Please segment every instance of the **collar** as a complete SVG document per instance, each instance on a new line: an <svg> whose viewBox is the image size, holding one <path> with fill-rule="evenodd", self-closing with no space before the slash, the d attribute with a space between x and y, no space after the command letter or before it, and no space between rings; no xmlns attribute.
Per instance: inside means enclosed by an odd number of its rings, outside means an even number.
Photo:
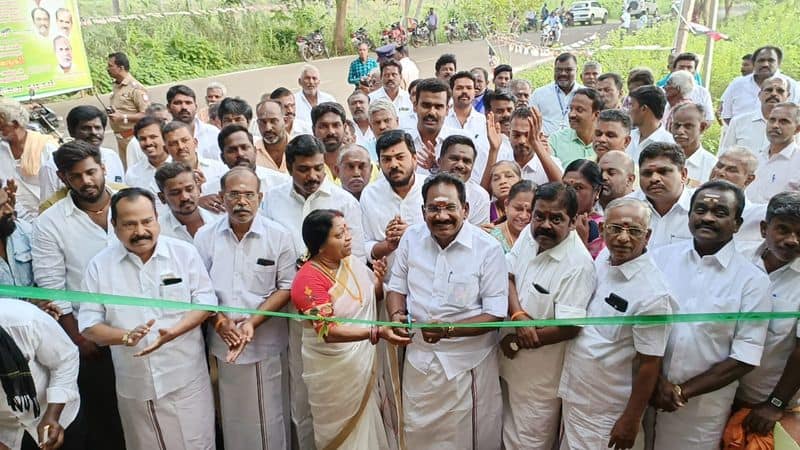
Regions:
<svg viewBox="0 0 800 450"><path fill-rule="evenodd" d="M123 79L122 81L118 83L119 86L123 86L131 84L133 81L133 79L132 74L128 73Z"/></svg>
<svg viewBox="0 0 800 450"><path fill-rule="evenodd" d="M579 241L579 237L576 231L572 230L561 242L554 247L541 253L541 254L535 256L547 256L559 262L563 260L571 253L575 251L576 243L583 247L583 243ZM538 250L538 243L535 243L535 246ZM528 231L530 234L530 229Z"/></svg>
<svg viewBox="0 0 800 450"><path fill-rule="evenodd" d="M732 238L728 243L724 245L721 249L714 254L701 257L694 248L693 240L690 249L690 259L698 264L703 258L710 258L716 261L722 269L727 269L736 253L734 242Z"/></svg>
<svg viewBox="0 0 800 450"><path fill-rule="evenodd" d="M427 234L437 249L441 251L445 251L457 244L461 245L468 249L473 249L473 231L472 226L465 218L462 224L462 228L459 231L455 239L445 248L441 249L438 243L430 232Z"/></svg>
<svg viewBox="0 0 800 450"><path fill-rule="evenodd" d="M690 163L695 166L698 166L700 162L699 160L704 157L703 156L703 152L707 152L706 151L702 145L701 143L700 145L695 151L692 155L687 158L686 159L686 163Z"/></svg>
<svg viewBox="0 0 800 450"><path fill-rule="evenodd" d="M67 187L67 192L64 198L65 204L65 216L71 216L80 211L81 211L74 202L73 198L71 194L71 190ZM110 195L116 194L116 190L113 189L106 184L105 189Z"/></svg>
<svg viewBox="0 0 800 450"><path fill-rule="evenodd" d="M244 237L246 237L251 234L262 235L262 230L264 229L262 216L259 212L255 212L254 219L251 223L250 227ZM223 234L230 233L231 236L235 236L230 226L229 216L225 213L224 220L220 220L220 225L217 230L217 234Z"/></svg>
<svg viewBox="0 0 800 450"><path fill-rule="evenodd" d="M767 159L779 156L785 159L791 159L794 155L797 149L797 136L795 136L795 139L787 146L783 149L777 154L773 156L769 156L769 146L767 149Z"/></svg>
<svg viewBox="0 0 800 450"><path fill-rule="evenodd" d="M555 81L550 84L551 88L559 95L564 95L566 98L573 94L579 89L583 87L576 79L573 84L572 88L569 92L565 94L563 90L559 87Z"/></svg>
<svg viewBox="0 0 800 450"><path fill-rule="evenodd" d="M648 253L644 252L640 256L621 265L617 266L610 266L610 255L608 261L610 270L618 271L627 281L629 281L646 266L650 264L650 257Z"/></svg>
<svg viewBox="0 0 800 450"><path fill-rule="evenodd" d="M691 208L691 197L694 191L694 189L684 186L683 190L678 200L677 204L682 208L684 212L688 213Z"/></svg>
<svg viewBox="0 0 800 450"><path fill-rule="evenodd" d="M306 198L299 194L296 190L293 183L290 188L290 195L294 198L302 203L323 195L328 197L332 196L334 186L326 175L326 178L317 190Z"/></svg>
<svg viewBox="0 0 800 450"><path fill-rule="evenodd" d="M115 258L118 262L121 262L127 258L131 260L134 264L143 265L142 261L134 254L127 249L121 241L117 240L112 245ZM167 249L167 245L163 243L163 238L157 238L157 240L154 252L150 259L159 258L170 259L170 255Z"/></svg>

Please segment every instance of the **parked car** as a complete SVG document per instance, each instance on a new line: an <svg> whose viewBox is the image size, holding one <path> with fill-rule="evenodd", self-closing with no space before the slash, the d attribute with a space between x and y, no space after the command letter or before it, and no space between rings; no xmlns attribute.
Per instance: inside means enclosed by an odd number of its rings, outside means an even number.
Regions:
<svg viewBox="0 0 800 450"><path fill-rule="evenodd" d="M658 7L656 3L651 1L641 0L627 0L624 8L628 11L632 18L638 18L643 15L646 14L651 17L656 15L658 11Z"/></svg>
<svg viewBox="0 0 800 450"><path fill-rule="evenodd" d="M600 3L596 1L580 1L572 4L569 11L572 15L575 23L591 24L599 19L602 23L606 23L608 18L608 10L600 5Z"/></svg>

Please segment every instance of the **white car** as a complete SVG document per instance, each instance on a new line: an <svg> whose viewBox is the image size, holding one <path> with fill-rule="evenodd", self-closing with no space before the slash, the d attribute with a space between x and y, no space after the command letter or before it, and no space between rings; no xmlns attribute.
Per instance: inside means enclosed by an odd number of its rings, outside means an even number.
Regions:
<svg viewBox="0 0 800 450"><path fill-rule="evenodd" d="M598 20L602 23L606 23L608 18L608 10L600 5L600 3L596 1L582 1L573 3L570 8L570 11L573 17L573 21L576 23L591 24Z"/></svg>

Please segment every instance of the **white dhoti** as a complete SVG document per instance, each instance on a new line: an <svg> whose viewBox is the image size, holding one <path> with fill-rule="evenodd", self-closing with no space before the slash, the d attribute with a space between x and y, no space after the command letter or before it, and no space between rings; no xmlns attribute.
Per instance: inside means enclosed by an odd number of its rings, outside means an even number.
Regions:
<svg viewBox="0 0 800 450"><path fill-rule="evenodd" d="M287 414L285 408L284 393L288 393L288 376L284 373L281 354L271 354L261 361L250 364L230 364L218 359L219 375L219 386L221 409L221 419L225 450L287 450L287 436L284 418Z"/></svg>
<svg viewBox="0 0 800 450"><path fill-rule="evenodd" d="M556 344L535 349L519 351L513 360L506 358L503 354L499 356L501 377L505 380L505 391L508 400L503 407L503 445L507 449L552 450L558 438L561 400L557 397L564 352L563 345Z"/></svg>
<svg viewBox="0 0 800 450"><path fill-rule="evenodd" d="M118 395L118 407L125 437L126 450L215 450L214 407L210 382L208 374L204 372L198 374L194 380L187 380L187 385L158 399L145 401L121 397Z"/></svg>
<svg viewBox="0 0 800 450"><path fill-rule="evenodd" d="M688 405L670 413L658 411L655 415L654 449L661 450L719 450L725 426L730 415L730 409L713 416L698 416L687 411ZM689 400L690 402L700 400L699 398Z"/></svg>
<svg viewBox="0 0 800 450"><path fill-rule="evenodd" d="M426 374L421 372L408 362L404 363L403 386L403 407L407 448L416 450L429 449L492 450L501 448L502 420L502 399L496 350L492 350L479 365L448 380L441 364L437 358L433 359Z"/></svg>
<svg viewBox="0 0 800 450"><path fill-rule="evenodd" d="M584 406L571 404L565 400L562 405L563 428L564 432L561 441L560 450L607 450L612 429L623 412L597 411L589 411ZM645 440L644 433L641 427L634 443L633 450L643 450Z"/></svg>
<svg viewBox="0 0 800 450"><path fill-rule="evenodd" d="M303 324L295 320L289 320L289 338L288 351L291 415L291 419L295 428L296 448L303 450L315 450L315 442L313 424L307 388L302 376L303 372L302 347ZM290 313L298 313L294 307L290 305Z"/></svg>

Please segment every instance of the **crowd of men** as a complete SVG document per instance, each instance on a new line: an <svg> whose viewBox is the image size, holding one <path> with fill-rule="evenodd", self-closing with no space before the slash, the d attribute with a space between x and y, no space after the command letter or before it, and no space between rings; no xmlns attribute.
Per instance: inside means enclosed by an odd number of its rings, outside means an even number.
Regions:
<svg viewBox="0 0 800 450"><path fill-rule="evenodd" d="M352 237L352 255L366 262L387 261L381 317L394 321L458 323L701 313L797 312L800 308L800 93L797 82L781 72L782 50L767 45L744 57L742 72L717 100L699 82L698 56L687 52L670 58L671 73L658 82L648 68L619 74L565 52L555 58L552 82L539 87L515 77L510 66L459 68L456 55L441 55L432 77L422 78L404 48L379 55L377 77L363 48L347 79L356 88L345 100L320 91L321 71L308 64L298 76L299 91L274 86L255 106L226 94L225 85L210 83L201 108L196 92L184 85L171 86L162 105L133 78L126 55L110 54L107 69L114 82L110 113L88 104L74 107L65 118L71 140L59 146L52 138L29 129L26 107L0 97L0 284L175 301L202 306L186 311L148 302L135 307L55 295L48 301L3 299L0 311L0 377L7 402L0 402L0 449L228 449L315 449L309 396L303 384L301 322L276 317L204 310L203 306L289 311L292 279L306 253L301 224L310 211L329 208L342 212ZM640 448L698 450L768 441L774 424L795 405L800 379L797 319L718 321L709 318L696 322L495 328L442 327L415 333L406 358L403 413L408 448L541 449ZM504 162L536 187L524 228L503 259L500 243L481 234L497 226L493 170ZM579 198L589 196L604 249L593 259L580 227ZM565 180L565 168L594 169L602 181L589 188ZM726 126L718 148L704 148L703 134L718 114ZM117 134L117 150L101 146L107 125Z"/></svg>

